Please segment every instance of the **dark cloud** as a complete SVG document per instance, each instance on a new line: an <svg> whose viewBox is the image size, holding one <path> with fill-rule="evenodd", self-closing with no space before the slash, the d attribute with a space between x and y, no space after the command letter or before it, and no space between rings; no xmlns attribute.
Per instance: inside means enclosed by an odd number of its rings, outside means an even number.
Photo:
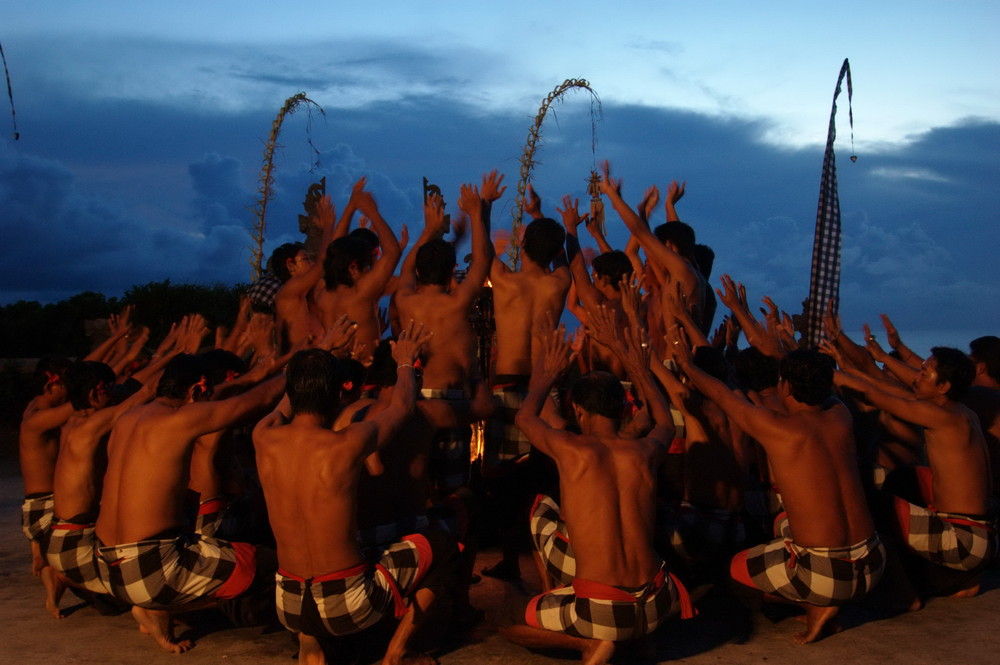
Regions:
<svg viewBox="0 0 1000 665"><path fill-rule="evenodd" d="M113 293L152 279L246 281L250 217L263 145L276 109L233 113L207 107L184 109L137 102L90 102L65 98L55 107L28 102L18 108L23 141L0 143L0 228L4 235L0 288L4 301L27 296L49 301L86 288ZM628 200L638 201L646 185L686 179L689 192L678 208L716 253L715 278L725 271L747 284L754 299L767 294L794 312L806 294L823 148L780 149L762 140L773 128L763 121L701 116L693 113L605 103L601 120L584 94L569 94L545 123L533 178L550 215L564 192L586 200L586 177L599 159L610 158ZM843 315L851 329L887 310L903 328L983 326L1000 330L994 253L999 241L997 229L1000 124L972 120L912 137L906 144L872 148L852 165L845 131L837 147L844 232ZM390 225L419 230L422 177L439 185L453 206L460 182L477 181L484 170L496 168L507 175L508 193L494 213L496 229L508 225L524 138L535 114L533 107L520 114L492 112L433 95L409 95L351 110L310 94L328 110L327 116L292 115L283 126L268 224L268 248L298 236L297 219L307 186L323 177L339 209L357 178L365 175ZM613 217L609 221L613 243L622 246L626 238ZM826 122L817 122L817 142L825 138ZM592 126L596 126L597 150L592 152ZM307 147L310 136L320 154Z"/></svg>

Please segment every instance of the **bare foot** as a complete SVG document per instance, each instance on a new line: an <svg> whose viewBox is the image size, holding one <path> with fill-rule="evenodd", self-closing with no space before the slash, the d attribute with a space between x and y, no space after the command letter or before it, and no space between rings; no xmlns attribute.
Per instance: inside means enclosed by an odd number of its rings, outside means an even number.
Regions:
<svg viewBox="0 0 1000 665"><path fill-rule="evenodd" d="M326 665L326 659L318 640L314 637L300 633L298 634L299 646L298 663L301 665Z"/></svg>
<svg viewBox="0 0 1000 665"><path fill-rule="evenodd" d="M608 663L615 650L615 643L611 641L596 640L582 652L582 661L583 665L604 665Z"/></svg>
<svg viewBox="0 0 1000 665"><path fill-rule="evenodd" d="M41 570L41 576L46 592L46 599L44 605L45 609L57 619L61 619L65 616L60 612L59 603L66 588L66 586L57 572L52 568L46 565Z"/></svg>
<svg viewBox="0 0 1000 665"><path fill-rule="evenodd" d="M821 636L840 632L844 629L833 619L839 611L839 607L821 607L810 605L805 605L806 615L806 630L793 636L793 641L798 644L807 644L818 640Z"/></svg>
<svg viewBox="0 0 1000 665"><path fill-rule="evenodd" d="M981 589L981 574L977 574L967 582L957 591L949 596L952 598L968 598L973 597L979 594Z"/></svg>
<svg viewBox="0 0 1000 665"><path fill-rule="evenodd" d="M47 567L47 562L45 558L41 553L39 544L34 541L31 542L32 562L32 575L37 577L41 575L43 569Z"/></svg>
<svg viewBox="0 0 1000 665"><path fill-rule="evenodd" d="M133 606L131 612L133 617L139 625L140 631L153 637L164 649L173 653L183 653L192 648L193 644L190 640L176 640L173 635L173 628L169 613L161 610L149 610Z"/></svg>

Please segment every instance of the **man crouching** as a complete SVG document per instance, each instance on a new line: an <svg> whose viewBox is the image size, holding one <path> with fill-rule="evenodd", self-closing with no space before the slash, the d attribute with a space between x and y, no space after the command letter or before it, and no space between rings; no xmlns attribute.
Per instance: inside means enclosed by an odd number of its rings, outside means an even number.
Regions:
<svg viewBox="0 0 1000 665"><path fill-rule="evenodd" d="M359 548L357 530L357 489L364 458L386 444L415 407L416 386L413 365L429 335L411 324L391 347L399 377L389 406L370 420L355 423L335 432L331 430L345 376L338 361L325 351L315 349L298 352L289 362L287 395L277 409L258 424L253 435L259 473L277 546L279 567L276 597L279 620L299 637L299 663L326 663L321 642L326 637L349 635L373 626L390 613L402 619L387 649L383 663L403 662L409 640L437 596L448 591L449 575L454 575L457 552L453 539L445 535L410 535L366 559Z"/></svg>

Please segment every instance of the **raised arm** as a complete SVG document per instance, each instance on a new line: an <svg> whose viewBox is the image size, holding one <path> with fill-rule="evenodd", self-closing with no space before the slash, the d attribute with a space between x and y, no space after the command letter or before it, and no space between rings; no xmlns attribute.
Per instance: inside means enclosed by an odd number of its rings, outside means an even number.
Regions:
<svg viewBox="0 0 1000 665"><path fill-rule="evenodd" d="M904 344L896 328L888 316L883 313L880 317L887 334L887 338L891 347L898 352L902 361L911 367L918 368L922 365L923 359Z"/></svg>
<svg viewBox="0 0 1000 665"><path fill-rule="evenodd" d="M333 239L335 211L329 196L324 196L317 201L314 222L323 232L318 250L317 259L308 270L287 280L282 287L281 292L287 297L304 297L315 285L323 275L323 261L328 247Z"/></svg>
<svg viewBox="0 0 1000 665"><path fill-rule="evenodd" d="M621 182L610 177L610 164L606 161L602 167L604 175L600 184L602 193L607 196L633 236L637 239L647 256L647 260L657 262L665 268L673 280L683 283L685 294L689 295L696 292L698 287L698 277L695 273L695 268L685 259L660 241L632 208L626 203L621 194Z"/></svg>
<svg viewBox="0 0 1000 665"><path fill-rule="evenodd" d="M736 425L767 447L768 443L780 438L786 431L780 415L764 407L756 406L741 394L732 391L726 384L703 371L694 365L692 351L683 334L679 333L670 346L672 356L680 371L687 376L692 386L709 399L719 405Z"/></svg>
<svg viewBox="0 0 1000 665"><path fill-rule="evenodd" d="M579 225L587 220L587 214L581 217L578 211L578 200L567 195L562 198L563 209L556 209L561 215L566 232L566 252L577 296L585 309L593 309L603 303L604 298L600 291L595 287L588 272L585 261L580 248L578 233Z"/></svg>
<svg viewBox="0 0 1000 665"><path fill-rule="evenodd" d="M891 393L871 381L869 377L856 372L837 370L834 375L834 381L837 386L851 389L863 394L872 405L904 421L930 428L946 426L951 415L943 408L928 400L919 400L912 396L904 396Z"/></svg>
<svg viewBox="0 0 1000 665"><path fill-rule="evenodd" d="M567 432L553 428L540 417L546 399L552 386L573 359L574 354L566 337L565 328L561 325L553 330L548 327L539 326L535 331L538 341L539 352L535 357L528 388L528 392L515 418L515 423L528 438L532 444L544 453L557 459L559 446L567 438Z"/></svg>
<svg viewBox="0 0 1000 665"><path fill-rule="evenodd" d="M444 212L444 204L440 194L432 194L424 199L424 226L413 247L407 254L401 267L396 294L412 292L417 287L416 267L416 256L418 249L432 239L442 236L445 232L447 222Z"/></svg>
<svg viewBox="0 0 1000 665"><path fill-rule="evenodd" d="M722 279L723 289L716 291L721 302L730 309L741 327L748 342L766 355L781 359L785 354L779 342L771 337L750 312L746 302L745 291L742 284L736 284L728 274L723 274Z"/></svg>
<svg viewBox="0 0 1000 665"><path fill-rule="evenodd" d="M366 456L380 449L391 440L394 433L412 413L415 405L417 386L414 367L424 345L431 337L433 333L425 331L423 325L412 322L401 332L396 341L390 342L392 355L397 364L397 379L389 405L370 420L364 422L375 425L376 435L365 449Z"/></svg>
<svg viewBox="0 0 1000 665"><path fill-rule="evenodd" d="M370 271L366 272L357 282L357 291L362 295L373 298L381 297L387 284L392 277L401 256L402 249L395 235L380 213L373 196L368 191L362 191L356 196L358 209L371 220L373 229L378 237L381 255L374 263Z"/></svg>
<svg viewBox="0 0 1000 665"><path fill-rule="evenodd" d="M455 289L454 294L461 300L471 304L482 289L490 270L492 248L483 215L489 206L476 187L469 185L462 185L459 200L459 208L470 216L472 256L466 277ZM484 178L484 188L488 179L492 178L490 193L494 200L502 194L503 188L497 189L499 183L495 171Z"/></svg>

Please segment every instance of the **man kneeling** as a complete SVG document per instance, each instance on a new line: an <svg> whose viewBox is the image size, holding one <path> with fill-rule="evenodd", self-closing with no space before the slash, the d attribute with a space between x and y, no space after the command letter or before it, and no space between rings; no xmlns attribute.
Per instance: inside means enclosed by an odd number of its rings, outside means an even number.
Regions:
<svg viewBox="0 0 1000 665"><path fill-rule="evenodd" d="M556 588L510 608L514 624L500 629L505 638L530 648L568 648L580 651L586 664L606 663L615 650L615 642L641 637L651 632L680 605L690 611L686 591L666 569L652 545L657 469L674 429L665 398L654 385L647 370L649 353L640 345L619 340L611 348L626 349L620 358L648 406L655 426L645 438L631 438L619 430L626 396L619 380L607 372L594 372L576 381L570 394L582 434L553 429L539 417L546 395L569 361L569 348L561 329L540 338L541 352L534 365L528 393L515 421L535 446L553 458L559 468L562 515L551 500L537 503L532 528L548 574L568 586Z"/></svg>
<svg viewBox="0 0 1000 665"><path fill-rule="evenodd" d="M335 432L331 430L345 376L337 360L322 349L298 352L289 362L287 398L256 427L253 436L261 482L278 548L279 571L276 595L279 620L300 638L299 663L325 663L320 639L351 634L373 626L390 613L402 619L387 649L384 663L402 663L411 637L434 600L457 585L457 551L454 541L444 534L407 536L366 560L359 547L357 529L357 490L363 459L387 443L414 408L416 389L413 366L426 335L410 326L393 345L392 354L397 363L398 380L389 406L369 420L355 423Z"/></svg>

